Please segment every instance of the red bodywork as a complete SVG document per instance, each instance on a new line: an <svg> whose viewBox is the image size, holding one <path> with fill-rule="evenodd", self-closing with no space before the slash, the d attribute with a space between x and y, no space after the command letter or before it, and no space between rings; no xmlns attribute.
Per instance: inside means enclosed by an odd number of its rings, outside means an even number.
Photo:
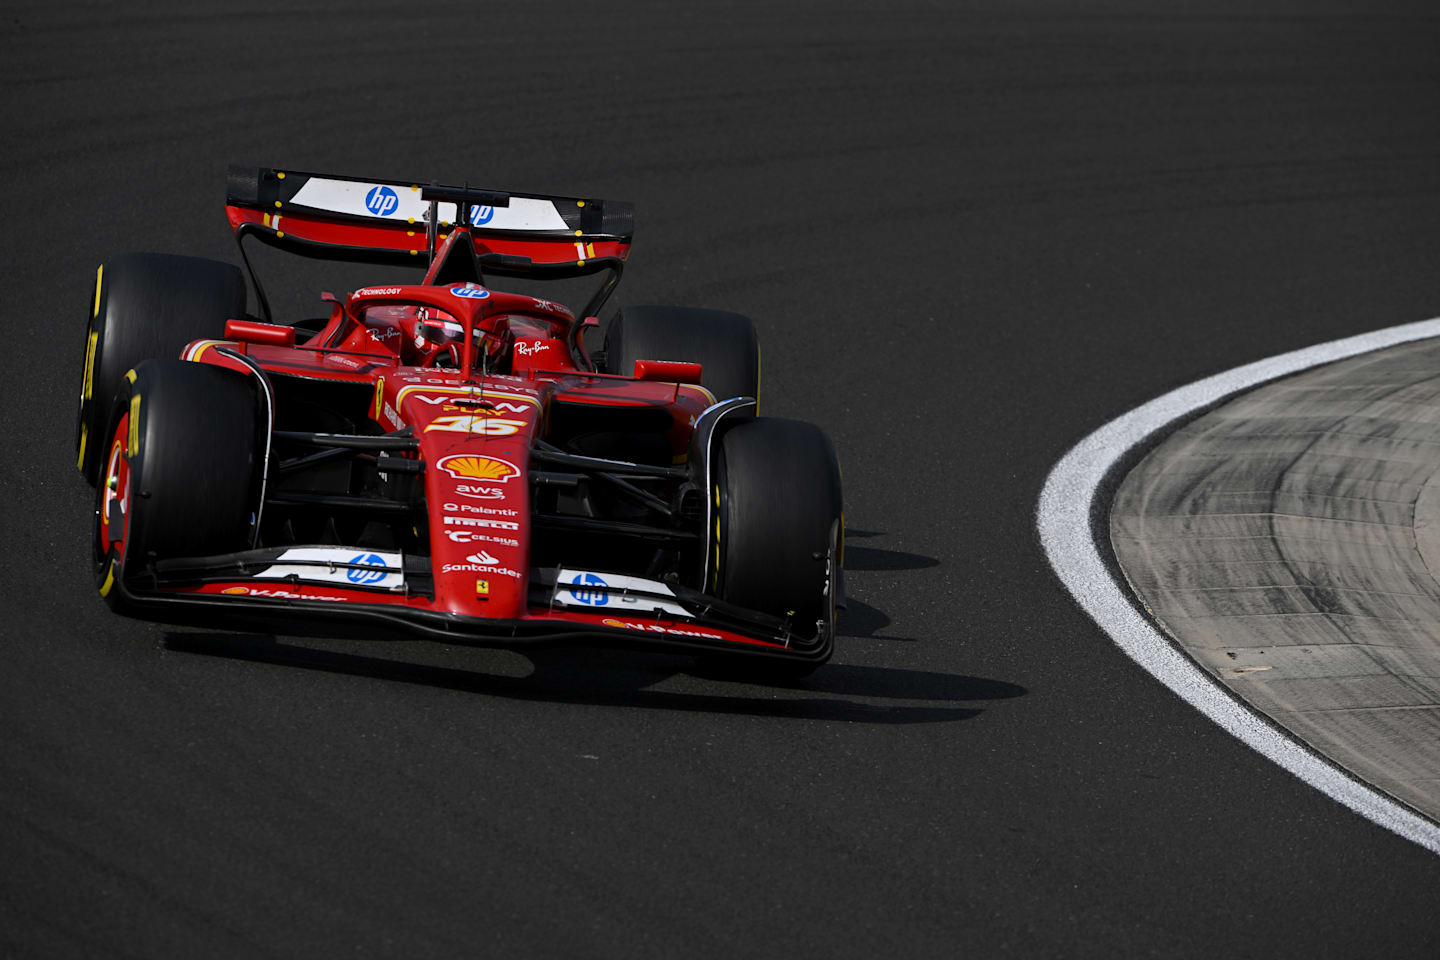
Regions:
<svg viewBox="0 0 1440 960"><path fill-rule="evenodd" d="M494 290L475 282L439 283L444 265L468 243L479 260L488 255L529 258L529 263L578 269L604 262L616 271L628 254L629 237L591 237L576 231L490 233L473 226L438 223L428 239L424 224L364 221L289 210L276 200L277 213L228 203L227 216L239 235L259 231L266 242L290 241L430 258L422 283L362 288L339 300L328 296L330 319L317 333L241 317L227 324L225 339L195 341L184 348L184 359L229 368L270 381L293 378L365 385L373 398L366 413L382 435L411 433L419 445L398 455L422 463L430 568L422 589L352 585L331 577L230 577L155 589L131 598L138 603L189 601L335 620L367 620L453 641L497 645L588 637L809 658L821 653L796 648L786 629L722 626L691 603L692 616L669 615L656 607L587 609L556 605L551 587L532 584L531 455L556 405L655 410L669 418L668 440L673 465L684 466L697 421L716 401L698 381L698 364L649 361L631 377L597 373L584 347L582 329L595 323L552 301ZM440 317L463 328L447 368L416 360L404 322L417 316ZM479 352L504 348L509 358L481 363Z"/></svg>
<svg viewBox="0 0 1440 960"><path fill-rule="evenodd" d="M523 295L490 291L484 299L455 296L448 287L418 285L360 289L349 296L329 327L289 349L264 342L281 334L272 325L254 324L230 331L250 334L251 340L200 340L186 348L185 359L249 372L245 366L215 349L225 346L254 360L269 374L366 383L375 389L370 417L387 433L409 426L419 441L419 458L426 463L425 496L431 507L430 545L435 593L434 599L299 586L293 592L406 605L458 615L492 618L556 617L589 624L615 618L572 612L533 611L528 607L529 455L551 404L557 400L601 406L653 407L667 411L676 423L671 437L676 460L683 460L693 423L714 400L700 385L643 381L578 371L564 346L574 319L564 307ZM536 317L556 326L557 337L514 340L510 376L472 376L457 370L402 365L397 330L359 322L367 308L381 303L434 306L479 329L492 317ZM239 582L197 587L198 592L221 593L245 586ZM333 350L318 347L345 330ZM476 580L489 581L477 594ZM478 564L473 556L494 558Z"/></svg>

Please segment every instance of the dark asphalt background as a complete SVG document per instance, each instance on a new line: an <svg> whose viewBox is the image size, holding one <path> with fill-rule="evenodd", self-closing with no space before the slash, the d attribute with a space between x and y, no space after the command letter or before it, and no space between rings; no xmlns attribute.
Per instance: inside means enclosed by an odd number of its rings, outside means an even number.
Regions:
<svg viewBox="0 0 1440 960"><path fill-rule="evenodd" d="M407 3L274 4L264 9L172 3L7 3L0 17L3 340L13 358L0 431L4 558L0 674L0 954L15 956L1375 956L1440 955L1440 860L1349 813L1227 737L1124 658L1072 603L1048 570L1032 528L1035 499L1050 466L1089 430L1172 387L1285 349L1440 314L1440 24L1433 3L843 3L461 4L420 13ZM514 653L170 630L111 617L95 594L87 561L90 495L73 468L72 416L95 264L128 249L235 258L220 204L229 161L635 199L640 227L620 301L702 305L750 312L763 332L767 412L821 422L845 466L852 608L834 663L791 690L697 676L661 656L576 651L529 660ZM344 284L311 263L307 290Z"/></svg>

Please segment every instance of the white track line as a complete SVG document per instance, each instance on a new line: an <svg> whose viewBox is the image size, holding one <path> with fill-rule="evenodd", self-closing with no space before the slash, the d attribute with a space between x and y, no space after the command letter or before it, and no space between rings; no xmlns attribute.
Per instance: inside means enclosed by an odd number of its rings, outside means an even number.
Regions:
<svg viewBox="0 0 1440 960"><path fill-rule="evenodd" d="M1105 474L1127 452L1179 418L1235 393L1304 369L1405 342L1440 336L1440 317L1317 345L1245 365L1172 391L1108 423L1079 442L1051 470L1039 500L1036 525L1049 562L1079 604L1125 653L1179 696L1237 738L1300 779L1373 822L1440 855L1440 826L1354 778L1262 719L1184 655L1133 606L1126 588L1111 575L1092 536L1091 508Z"/></svg>

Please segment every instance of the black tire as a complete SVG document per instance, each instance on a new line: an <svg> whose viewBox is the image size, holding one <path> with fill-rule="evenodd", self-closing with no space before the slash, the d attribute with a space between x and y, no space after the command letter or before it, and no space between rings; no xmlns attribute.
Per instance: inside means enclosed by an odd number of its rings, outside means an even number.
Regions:
<svg viewBox="0 0 1440 960"><path fill-rule="evenodd" d="M633 306L624 308L612 321L604 338L605 371L631 377L636 360L667 360L701 363L703 384L714 396L717 401L746 396L759 399L760 359L758 340L752 321L741 314L715 310L659 306Z"/></svg>
<svg viewBox="0 0 1440 960"><path fill-rule="evenodd" d="M840 474L833 448L824 433L813 424L785 419L763 418L741 422L723 434L717 449L716 474L719 491L718 564L712 572L712 586L722 599L753 610L790 618L798 634L813 635L815 621L833 617L833 591L827 591L827 559L833 547L838 563L843 520Z"/></svg>
<svg viewBox="0 0 1440 960"><path fill-rule="evenodd" d="M97 584L112 605L117 601L112 581L134 575L155 559L222 554L250 548L263 467L260 401L253 377L219 367L176 360L153 360L140 363L130 377L124 376L106 425L101 481L96 490L94 553L97 566Z"/></svg>
<svg viewBox="0 0 1440 960"><path fill-rule="evenodd" d="M176 358L188 342L206 337L222 337L226 319L245 317L246 293L243 275L234 265L192 257L147 253L131 253L114 257L97 272L96 290L90 306L76 432L77 465L85 479L94 486L99 472L97 450L109 439L103 435L110 409L106 406L119 390L125 373L145 359Z"/></svg>

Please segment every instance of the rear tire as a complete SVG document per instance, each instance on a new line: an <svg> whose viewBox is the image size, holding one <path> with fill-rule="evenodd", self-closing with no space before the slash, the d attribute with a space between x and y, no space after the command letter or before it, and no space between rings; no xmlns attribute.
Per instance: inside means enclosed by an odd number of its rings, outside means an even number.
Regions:
<svg viewBox="0 0 1440 960"><path fill-rule="evenodd" d="M712 393L717 401L738 397L759 397L760 361L758 340L752 321L741 314L715 310L661 306L632 306L623 309L612 321L607 331L604 344L606 372L632 377L635 360L667 360L700 363L702 367L702 385Z"/></svg>
<svg viewBox="0 0 1440 960"><path fill-rule="evenodd" d="M94 551L99 590L113 606L118 603L113 581L137 574L155 560L236 552L251 547L262 472L259 396L253 378L231 370L177 360L153 360L140 363L130 376L123 375L105 433L100 479L96 492Z"/></svg>
<svg viewBox="0 0 1440 960"><path fill-rule="evenodd" d="M222 337L226 319L245 317L246 297L244 277L234 265L199 258L149 253L129 253L112 258L97 274L97 285L90 312L76 431L77 465L85 479L94 486L100 471L101 448L110 438L104 434L110 410L107 405L120 389L124 374L145 359L176 358L186 343L209 336Z"/></svg>
<svg viewBox="0 0 1440 960"><path fill-rule="evenodd" d="M834 589L827 571L827 558L839 556L842 518L841 482L834 451L824 433L813 424L785 419L765 418L742 422L724 433L718 446L718 563L712 574L716 595L739 606L790 619L797 634L814 636L817 621L833 620Z"/></svg>

